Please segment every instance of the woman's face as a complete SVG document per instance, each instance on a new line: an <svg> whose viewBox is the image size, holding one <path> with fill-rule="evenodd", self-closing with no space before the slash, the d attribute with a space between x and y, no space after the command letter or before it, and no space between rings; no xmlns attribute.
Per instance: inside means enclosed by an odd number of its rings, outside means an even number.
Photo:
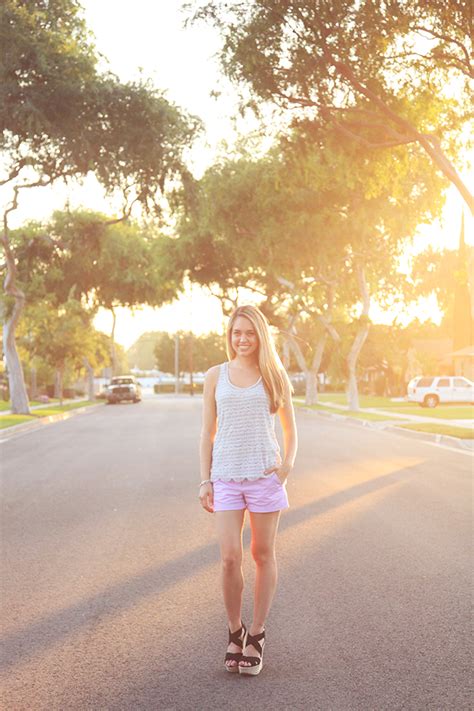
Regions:
<svg viewBox="0 0 474 711"><path fill-rule="evenodd" d="M238 316L234 322L231 334L231 338L232 346L237 355L246 357L257 353L259 344L257 334L250 320L243 316Z"/></svg>

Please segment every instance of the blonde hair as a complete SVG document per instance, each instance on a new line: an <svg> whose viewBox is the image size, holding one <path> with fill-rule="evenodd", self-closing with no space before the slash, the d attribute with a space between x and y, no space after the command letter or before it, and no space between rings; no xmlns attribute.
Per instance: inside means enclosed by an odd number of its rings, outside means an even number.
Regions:
<svg viewBox="0 0 474 711"><path fill-rule="evenodd" d="M252 323L258 338L258 363L264 385L270 400L270 409L273 414L285 403L285 383L289 381L275 346L270 330L268 321L264 314L256 307L251 305L244 305L236 308L230 316L227 328L226 341L227 356L230 362L236 357L236 353L232 346L232 329L237 318L241 316L246 318ZM292 393L293 389L290 383L290 390Z"/></svg>

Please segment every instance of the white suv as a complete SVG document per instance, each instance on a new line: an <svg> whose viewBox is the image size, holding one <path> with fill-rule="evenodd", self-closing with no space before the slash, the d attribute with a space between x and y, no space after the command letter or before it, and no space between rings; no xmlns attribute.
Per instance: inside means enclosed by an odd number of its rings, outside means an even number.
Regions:
<svg viewBox="0 0 474 711"><path fill-rule="evenodd" d="M423 376L419 376L409 381L407 393L409 401L417 402L423 407L435 408L439 403L451 403L455 402L464 403L474 403L474 383L466 378L459 376L454 377L446 376L431 377Z"/></svg>

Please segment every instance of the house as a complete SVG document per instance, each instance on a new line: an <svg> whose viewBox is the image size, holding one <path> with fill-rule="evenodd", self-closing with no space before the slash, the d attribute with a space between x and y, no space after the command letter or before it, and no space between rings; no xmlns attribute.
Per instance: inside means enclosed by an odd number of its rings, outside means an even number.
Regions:
<svg viewBox="0 0 474 711"><path fill-rule="evenodd" d="M448 354L440 361L440 365L445 369L449 369L450 374L464 376L474 381L474 346L467 346L463 348Z"/></svg>

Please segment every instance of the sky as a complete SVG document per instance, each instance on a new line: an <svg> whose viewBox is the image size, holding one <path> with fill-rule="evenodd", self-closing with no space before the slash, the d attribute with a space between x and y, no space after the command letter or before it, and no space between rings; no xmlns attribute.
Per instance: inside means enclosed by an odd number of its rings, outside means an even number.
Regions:
<svg viewBox="0 0 474 711"><path fill-rule="evenodd" d="M205 124L205 134L191 151L188 162L198 178L220 153L231 150L239 132L246 133L258 128L254 120L239 120L236 128L232 119L236 112L237 92L220 73L216 55L220 42L216 30L204 25L183 28L184 16L180 10L183 0L82 0L87 24L94 34L97 48L104 58L101 63L124 80L136 79L140 73L152 79L156 86L165 90L167 98L192 114L199 116ZM128 349L144 331L191 329L198 335L213 330L222 331L223 321L219 301L195 286L172 304L156 310L149 308L136 309L133 313L127 309L117 309L116 341ZM54 209L62 209L67 199L72 209L80 206L112 213L118 206L106 200L96 180L90 177L80 186L75 186L73 190L60 186L32 191L16 213L11 226L17 226L27 219L47 219ZM437 248L454 247L458 244L462 201L454 188L449 188L442 220L420 229L414 240L414 251L420 251L430 244ZM422 319L439 314L435 300L427 299L420 303L418 314ZM96 319L96 327L110 334L112 321L109 312L100 312ZM394 314L385 313L375 306L370 314L375 321L392 322ZM220 90L219 100L211 97L211 91Z"/></svg>

